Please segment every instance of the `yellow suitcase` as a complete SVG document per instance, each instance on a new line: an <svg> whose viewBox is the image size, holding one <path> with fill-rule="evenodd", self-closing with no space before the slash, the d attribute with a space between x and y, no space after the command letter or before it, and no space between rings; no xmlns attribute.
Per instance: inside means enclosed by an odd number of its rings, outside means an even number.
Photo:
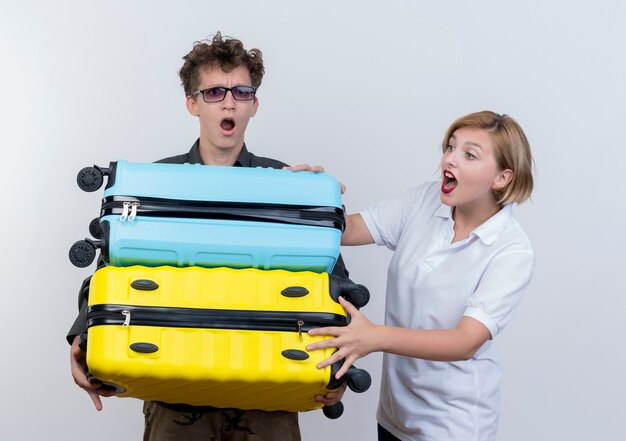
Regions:
<svg viewBox="0 0 626 441"><path fill-rule="evenodd" d="M118 396L192 405L225 408L301 411L323 407L313 397L337 389L345 380L353 391L366 391L371 382L368 372L352 367L340 382L333 378L341 363L322 369L316 369L317 363L329 357L335 349L306 351L306 345L326 337L311 337L306 333L311 327L347 325L346 313L336 300L340 294L360 307L369 301L368 289L349 280L312 272L264 271L255 269L147 267L140 266L118 267L107 266L96 271L90 282L87 321L87 364L93 378L118 389ZM344 406L340 404L323 410L330 419L340 416Z"/></svg>

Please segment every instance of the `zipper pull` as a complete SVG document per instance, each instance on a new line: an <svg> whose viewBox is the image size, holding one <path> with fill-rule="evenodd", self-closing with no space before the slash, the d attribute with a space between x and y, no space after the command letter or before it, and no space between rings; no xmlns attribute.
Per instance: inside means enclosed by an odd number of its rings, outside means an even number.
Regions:
<svg viewBox="0 0 626 441"><path fill-rule="evenodd" d="M137 214L137 210L140 205L140 203L138 202L134 202L130 204L131 206L131 212L129 216L128 215L128 220L129 222L134 220Z"/></svg>
<svg viewBox="0 0 626 441"><path fill-rule="evenodd" d="M120 217L120 221L126 221L128 217L129 213L130 206L130 202L123 202L123 211Z"/></svg>
<svg viewBox="0 0 626 441"><path fill-rule="evenodd" d="M121 313L125 316L125 320L123 324L122 325L123 328L127 328L130 325L131 315L130 311L126 310L123 310Z"/></svg>
<svg viewBox="0 0 626 441"><path fill-rule="evenodd" d="M298 329L299 341L301 342L303 341L302 332L302 327L304 324L305 323L301 320L299 320L297 321Z"/></svg>

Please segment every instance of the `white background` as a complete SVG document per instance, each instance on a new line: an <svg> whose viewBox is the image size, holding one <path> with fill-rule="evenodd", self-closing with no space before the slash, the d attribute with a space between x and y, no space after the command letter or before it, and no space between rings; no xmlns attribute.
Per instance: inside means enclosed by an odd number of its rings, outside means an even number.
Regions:
<svg viewBox="0 0 626 441"><path fill-rule="evenodd" d="M188 150L199 132L196 119L187 114L177 72L193 43L219 30L263 51L267 73L259 93L260 109L248 128L247 144L253 152L292 163L321 164L349 188L343 200L350 211L362 210L369 204L437 176L440 140L451 121L467 113L487 109L510 114L520 122L531 142L536 163L536 190L531 201L515 211L534 244L537 256L537 274L511 325L497 339L505 364L500 440L624 440L626 293L624 286L624 133L626 9L622 1L328 1L302 2L280 1L112 1L108 2L1 0L0 31L1 264L2 274L0 440L77 439L126 441L141 439L143 420L138 400L108 398L101 413L95 411L87 395L75 386L70 375L65 334L75 316L77 286L93 268L79 270L68 263L67 250L74 241L87 236L87 224L99 211L99 196L80 192L74 181L80 167L121 159L151 161ZM357 364L371 372L375 385L363 395L346 394L344 416L332 422L316 411L300 415L304 440L373 440L381 356L373 355ZM373 246L342 251L354 280L370 287L374 298L364 311L373 321L382 321L386 268L391 252Z"/></svg>

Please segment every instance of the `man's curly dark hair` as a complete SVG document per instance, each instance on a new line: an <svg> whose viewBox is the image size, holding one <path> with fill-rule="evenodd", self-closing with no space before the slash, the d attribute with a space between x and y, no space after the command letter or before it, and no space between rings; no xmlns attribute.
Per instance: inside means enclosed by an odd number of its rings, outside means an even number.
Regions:
<svg viewBox="0 0 626 441"><path fill-rule="evenodd" d="M258 49L245 50L241 41L233 38L223 37L218 31L212 39L195 42L192 50L183 57L184 63L179 72L180 77L186 96L191 96L200 86L200 71L217 67L226 72L230 72L236 68L242 66L248 69L253 87L260 87L264 73L264 69L262 57L262 52Z"/></svg>

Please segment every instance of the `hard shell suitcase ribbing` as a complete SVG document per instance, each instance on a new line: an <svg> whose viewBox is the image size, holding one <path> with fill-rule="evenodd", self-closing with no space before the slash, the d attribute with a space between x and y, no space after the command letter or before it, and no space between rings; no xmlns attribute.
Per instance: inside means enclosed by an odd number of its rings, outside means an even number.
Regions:
<svg viewBox="0 0 626 441"><path fill-rule="evenodd" d="M366 391L372 381L368 373L354 367L340 381L333 378L341 363L322 369L316 369L317 363L329 357L335 349L306 351L306 345L326 337L310 337L306 331L316 326L343 326L347 324L345 312L336 299L342 295L359 307L367 303L369 296L367 289L346 279L311 272L265 271L255 269L147 267L108 267L96 271L90 282L87 321L87 362L91 374L97 379L118 389L120 396L199 406L229 407L248 409L301 411L323 407L313 397L337 389L345 380L353 391Z"/></svg>
<svg viewBox="0 0 626 441"><path fill-rule="evenodd" d="M108 169L89 167L81 170L77 178L80 187L87 191L96 191L102 184L104 175L108 176L100 218L89 230L101 236L100 242L87 239L75 243L70 250L70 260L77 266L89 266L95 257L96 247L100 247L104 259L114 266L157 265L276 269L298 271L331 272L339 255L339 248L344 222L339 183L328 174L259 168L226 167L185 164L137 163L119 161L111 163Z"/></svg>

